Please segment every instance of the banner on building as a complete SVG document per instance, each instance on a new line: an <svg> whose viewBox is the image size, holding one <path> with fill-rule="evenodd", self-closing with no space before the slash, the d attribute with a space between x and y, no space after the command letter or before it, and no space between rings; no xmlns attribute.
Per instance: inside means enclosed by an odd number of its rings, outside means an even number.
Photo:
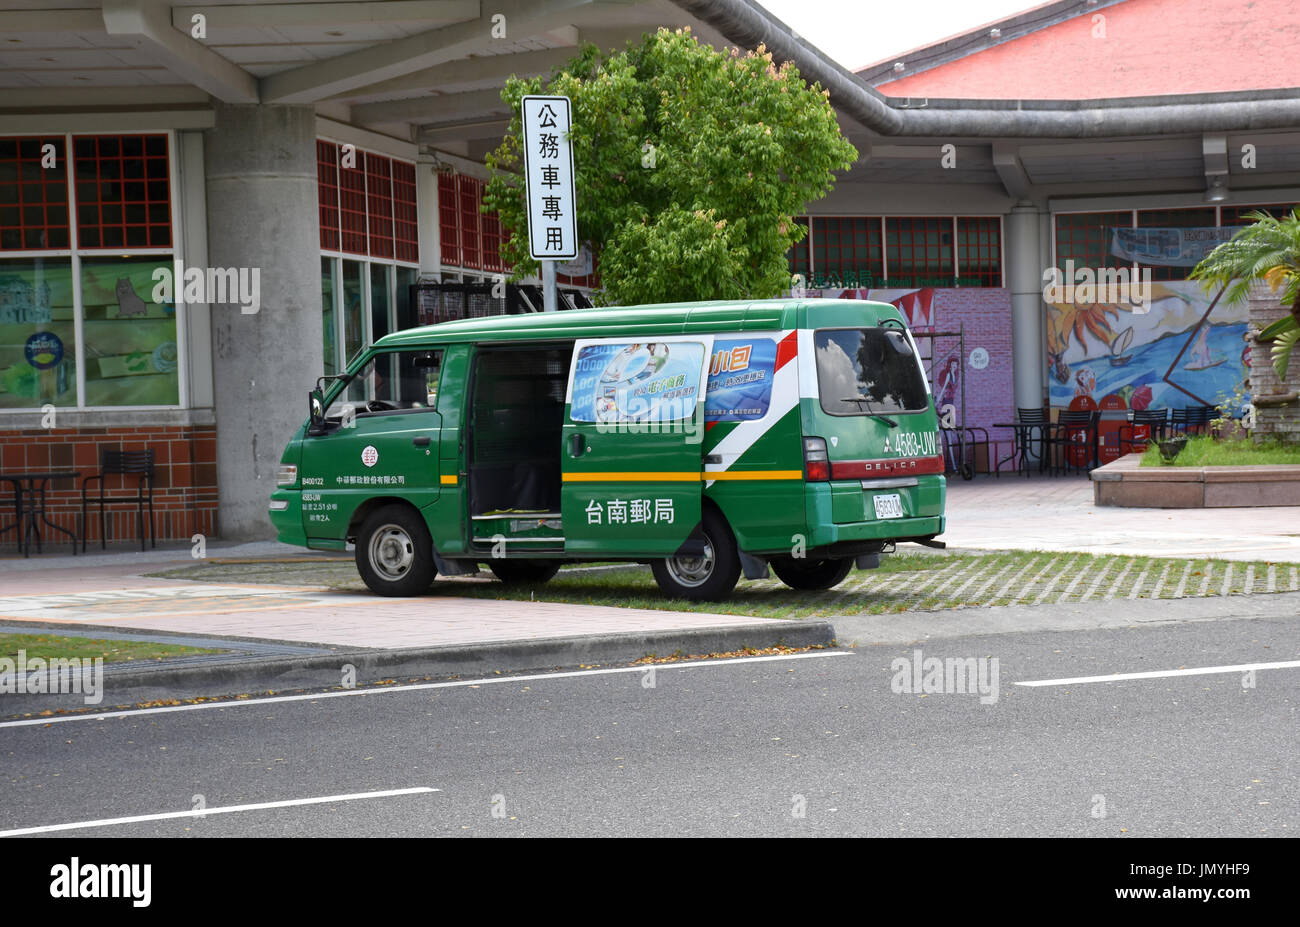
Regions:
<svg viewBox="0 0 1300 927"><path fill-rule="evenodd" d="M1197 264L1220 244L1230 239L1239 229L1235 227L1200 227L1194 228L1114 228L1111 252L1116 257L1146 265L1191 267Z"/></svg>

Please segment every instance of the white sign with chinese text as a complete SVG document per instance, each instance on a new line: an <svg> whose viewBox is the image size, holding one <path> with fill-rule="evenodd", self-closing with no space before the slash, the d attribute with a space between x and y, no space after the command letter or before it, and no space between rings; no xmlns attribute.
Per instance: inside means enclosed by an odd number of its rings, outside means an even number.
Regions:
<svg viewBox="0 0 1300 927"><path fill-rule="evenodd" d="M577 240L573 160L569 134L571 123L571 100L565 96L530 96L522 97L522 120L530 254L535 260L571 260L577 257L579 249Z"/></svg>

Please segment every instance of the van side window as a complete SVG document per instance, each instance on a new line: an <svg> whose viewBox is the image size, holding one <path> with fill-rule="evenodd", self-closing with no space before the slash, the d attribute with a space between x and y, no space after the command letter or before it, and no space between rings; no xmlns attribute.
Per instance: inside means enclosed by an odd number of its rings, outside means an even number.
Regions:
<svg viewBox="0 0 1300 927"><path fill-rule="evenodd" d="M350 404L358 415L436 408L443 349L425 349L381 352L371 357L355 374L348 388L335 397L326 415L327 420L343 417L345 408ZM367 400L347 399L360 394L371 397Z"/></svg>

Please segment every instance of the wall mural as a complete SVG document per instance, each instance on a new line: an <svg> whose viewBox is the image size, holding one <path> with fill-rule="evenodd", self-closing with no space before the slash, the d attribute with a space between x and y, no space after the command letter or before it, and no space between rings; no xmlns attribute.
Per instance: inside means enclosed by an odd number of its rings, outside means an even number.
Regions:
<svg viewBox="0 0 1300 927"><path fill-rule="evenodd" d="M1052 407L1092 410L1155 409L1222 403L1240 387L1248 375L1250 349L1244 340L1248 319L1246 305L1214 304L1215 293L1206 294L1200 283L1191 281L1151 283L1150 301L1145 314L1123 300L1100 302L1049 300L1047 311L1047 359Z"/></svg>

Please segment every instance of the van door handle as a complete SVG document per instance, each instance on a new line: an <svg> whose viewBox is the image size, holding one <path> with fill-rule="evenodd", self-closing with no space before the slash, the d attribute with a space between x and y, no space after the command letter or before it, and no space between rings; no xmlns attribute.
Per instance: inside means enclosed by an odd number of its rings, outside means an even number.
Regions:
<svg viewBox="0 0 1300 927"><path fill-rule="evenodd" d="M719 464L723 463L721 454L709 454L704 457L704 463L709 464Z"/></svg>
<svg viewBox="0 0 1300 927"><path fill-rule="evenodd" d="M575 433L570 436L569 443L569 450L570 456L575 458L579 457L584 453L586 444L585 437L581 434Z"/></svg>
<svg viewBox="0 0 1300 927"><path fill-rule="evenodd" d="M428 436L419 436L414 438L413 439L413 445L417 447L426 448L430 446L431 442L431 438Z"/></svg>

